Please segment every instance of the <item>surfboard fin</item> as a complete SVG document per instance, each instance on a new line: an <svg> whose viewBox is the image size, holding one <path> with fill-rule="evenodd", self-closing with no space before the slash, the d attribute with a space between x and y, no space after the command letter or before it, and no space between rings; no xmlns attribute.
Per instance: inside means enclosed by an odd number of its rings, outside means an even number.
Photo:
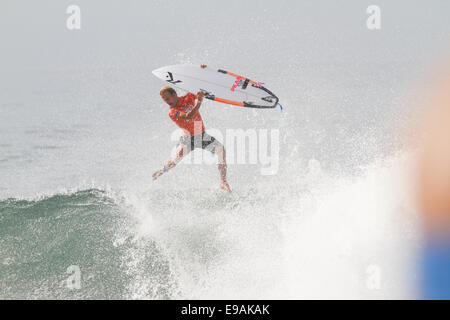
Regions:
<svg viewBox="0 0 450 320"><path fill-rule="evenodd" d="M279 102L278 104L280 107L280 112L284 111L283 110L283 107L282 106Z"/></svg>

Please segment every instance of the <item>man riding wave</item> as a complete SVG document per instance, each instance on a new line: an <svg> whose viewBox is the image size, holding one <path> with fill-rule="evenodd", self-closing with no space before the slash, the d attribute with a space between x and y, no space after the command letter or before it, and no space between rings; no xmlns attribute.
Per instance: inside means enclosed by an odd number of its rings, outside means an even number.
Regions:
<svg viewBox="0 0 450 320"><path fill-rule="evenodd" d="M205 127L201 116L199 110L204 97L204 92L200 91L196 95L189 93L183 96L179 97L174 89L169 86L165 86L160 91L161 98L170 106L169 113L169 117L176 125L182 129L183 133L177 146L175 158L169 160L163 168L154 172L152 176L154 180L170 169L176 166L188 153L196 148L201 148L209 151L218 156L218 167L221 181L220 188L228 192L232 192L226 179L227 169L225 148L219 141L205 132ZM203 69L207 65L201 65Z"/></svg>

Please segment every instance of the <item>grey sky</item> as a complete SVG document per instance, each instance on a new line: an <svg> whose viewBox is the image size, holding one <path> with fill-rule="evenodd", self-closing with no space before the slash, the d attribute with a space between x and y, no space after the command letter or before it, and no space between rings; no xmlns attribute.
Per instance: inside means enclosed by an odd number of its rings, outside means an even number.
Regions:
<svg viewBox="0 0 450 320"><path fill-rule="evenodd" d="M183 50L200 53L207 49L216 61L232 63L233 56L244 56L248 59L262 61L266 64L278 64L282 61L299 59L344 60L352 59L364 61L390 59L411 59L438 51L450 38L450 27L448 21L450 2L446 1L278 1L119 1L31 1L1 0L0 5L0 37L2 41L2 56L0 68L12 70L34 67L51 68L55 66L116 64L157 66L171 63L167 57ZM365 26L366 15L365 10L370 3L380 5L382 12L382 30L374 32L368 31ZM71 3L81 6L82 31L70 31L66 29L66 9Z"/></svg>

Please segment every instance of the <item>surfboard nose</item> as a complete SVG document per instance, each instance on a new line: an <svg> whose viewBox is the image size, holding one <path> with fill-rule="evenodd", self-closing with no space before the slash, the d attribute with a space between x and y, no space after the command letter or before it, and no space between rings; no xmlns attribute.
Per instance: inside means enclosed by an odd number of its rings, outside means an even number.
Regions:
<svg viewBox="0 0 450 320"><path fill-rule="evenodd" d="M169 71L174 73L180 70L180 67L184 67L188 66L189 67L194 67L191 65L171 65L167 66L164 66L156 69L152 71L153 74L157 76L168 72Z"/></svg>
<svg viewBox="0 0 450 320"><path fill-rule="evenodd" d="M154 69L152 72L152 74L153 74L158 77L166 71L166 68L165 67L161 67L161 68Z"/></svg>

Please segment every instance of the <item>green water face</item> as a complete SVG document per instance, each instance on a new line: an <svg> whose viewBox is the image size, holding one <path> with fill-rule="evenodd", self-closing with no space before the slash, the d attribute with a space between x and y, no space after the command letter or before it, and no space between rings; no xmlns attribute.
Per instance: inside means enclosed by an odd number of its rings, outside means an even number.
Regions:
<svg viewBox="0 0 450 320"><path fill-rule="evenodd" d="M174 290L167 262L163 259L156 246L152 241L136 243L126 237L127 229L132 223L121 207L99 190L88 190L66 195L58 195L34 201L16 200L12 199L0 201L0 299L121 299L134 297L129 282L139 276L145 277L146 284L144 296L150 298L170 298ZM70 284L75 275L73 270L79 270L79 289ZM132 261L135 254L143 256L137 263ZM118 243L118 236L126 239Z"/></svg>

